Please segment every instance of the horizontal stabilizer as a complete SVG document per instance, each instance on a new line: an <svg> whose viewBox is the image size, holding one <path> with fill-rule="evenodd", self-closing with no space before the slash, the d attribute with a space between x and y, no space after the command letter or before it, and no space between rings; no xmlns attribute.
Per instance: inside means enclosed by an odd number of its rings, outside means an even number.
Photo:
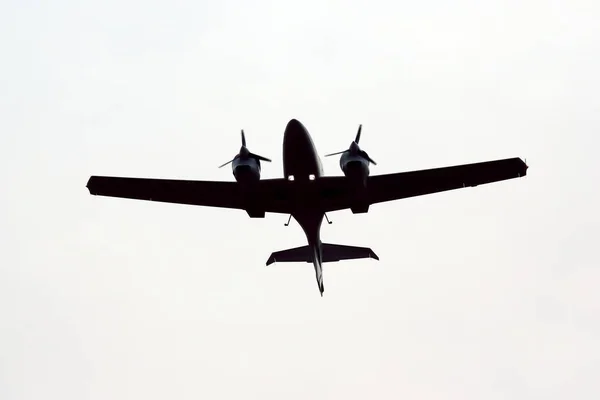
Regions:
<svg viewBox="0 0 600 400"><path fill-rule="evenodd" d="M343 260L369 258L379 260L379 258L370 248L322 243L322 258L324 263L331 262L335 262ZM276 262L312 262L312 255L310 246L304 246L280 251L272 253L267 261L266 266Z"/></svg>

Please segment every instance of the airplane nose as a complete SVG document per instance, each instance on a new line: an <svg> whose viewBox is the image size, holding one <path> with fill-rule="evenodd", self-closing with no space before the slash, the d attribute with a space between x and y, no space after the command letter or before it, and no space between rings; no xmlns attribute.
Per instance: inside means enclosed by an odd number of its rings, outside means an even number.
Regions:
<svg viewBox="0 0 600 400"><path fill-rule="evenodd" d="M283 141L283 150L284 176L287 178L292 175L297 179L305 177L308 178L311 174L316 176L320 174L320 166L317 154L313 143L307 130L302 123L295 119L291 119L288 123L285 129Z"/></svg>
<svg viewBox="0 0 600 400"><path fill-rule="evenodd" d="M298 133L303 132L305 129L303 125L297 120L295 119L291 119L288 123L285 130L285 135L294 135Z"/></svg>

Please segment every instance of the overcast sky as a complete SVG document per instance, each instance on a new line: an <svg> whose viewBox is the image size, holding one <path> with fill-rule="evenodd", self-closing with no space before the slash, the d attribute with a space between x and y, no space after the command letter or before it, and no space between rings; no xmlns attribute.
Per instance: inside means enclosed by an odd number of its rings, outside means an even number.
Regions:
<svg viewBox="0 0 600 400"><path fill-rule="evenodd" d="M497 399L597 399L600 395L600 255L600 164L598 160L600 117L600 4L596 1L311 1L104 1L100 2L4 0L0 6L0 321L0 399L16 399ZM291 117L306 125L321 155L345 149L363 123L362 146L377 162L372 175L514 157L526 158L530 167L527 178L373 206L368 214L332 213L333 225L323 225L323 241L372 247L382 260L360 260L324 265L325 297L320 298L311 264L263 265L272 251L306 244L299 225L283 226L288 216L271 214L264 220L249 219L245 212L89 196L85 185L90 174L233 181L230 168L217 169L240 149L239 129L245 128L250 150L274 160L263 166L263 177L281 177L283 130ZM336 157L323 159L326 175L341 175Z"/></svg>

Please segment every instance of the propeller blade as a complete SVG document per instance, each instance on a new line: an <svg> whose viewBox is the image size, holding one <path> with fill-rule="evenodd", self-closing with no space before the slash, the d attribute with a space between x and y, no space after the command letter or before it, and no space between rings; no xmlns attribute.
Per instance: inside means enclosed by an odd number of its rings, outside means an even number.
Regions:
<svg viewBox="0 0 600 400"><path fill-rule="evenodd" d="M262 156L253 153L249 153L249 156L257 159L262 161L271 162L271 159L266 158Z"/></svg>
<svg viewBox="0 0 600 400"><path fill-rule="evenodd" d="M242 128L241 133L242 146L246 147L246 141L244 131Z"/></svg>
<svg viewBox="0 0 600 400"><path fill-rule="evenodd" d="M361 156L367 160L372 164L377 165L375 161L371 158L370 157L365 151L361 151Z"/></svg>
<svg viewBox="0 0 600 400"><path fill-rule="evenodd" d="M348 150L343 150L345 151L341 151L325 155L325 157L327 157L335 155L342 154L346 152L348 152Z"/></svg>
<svg viewBox="0 0 600 400"><path fill-rule="evenodd" d="M233 162L234 161L233 159L219 166L218 168L221 168Z"/></svg>
<svg viewBox="0 0 600 400"><path fill-rule="evenodd" d="M362 124L360 124L358 130L355 140L355 144L356 143L358 144L360 140L361 132L362 128Z"/></svg>

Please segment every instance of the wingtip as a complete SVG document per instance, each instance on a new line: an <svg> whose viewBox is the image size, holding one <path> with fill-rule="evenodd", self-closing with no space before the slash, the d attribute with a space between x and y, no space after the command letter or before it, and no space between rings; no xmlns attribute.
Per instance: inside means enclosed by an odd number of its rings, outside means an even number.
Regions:
<svg viewBox="0 0 600 400"><path fill-rule="evenodd" d="M370 258L374 259L379 261L379 256L375 253L373 252L375 251L370 250Z"/></svg>
<svg viewBox="0 0 600 400"><path fill-rule="evenodd" d="M94 194L92 190L93 184L94 176L90 176L86 184L86 188L88 189L89 193L93 195Z"/></svg>
<svg viewBox="0 0 600 400"><path fill-rule="evenodd" d="M527 160L525 157L524 159L520 159L520 160L522 164L522 169L519 173L519 177L523 177L527 175L527 172L529 168L529 165L527 164Z"/></svg>

